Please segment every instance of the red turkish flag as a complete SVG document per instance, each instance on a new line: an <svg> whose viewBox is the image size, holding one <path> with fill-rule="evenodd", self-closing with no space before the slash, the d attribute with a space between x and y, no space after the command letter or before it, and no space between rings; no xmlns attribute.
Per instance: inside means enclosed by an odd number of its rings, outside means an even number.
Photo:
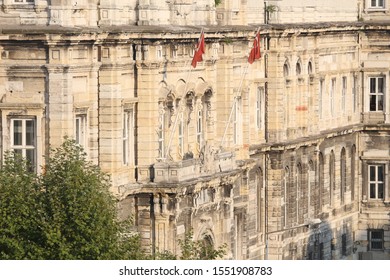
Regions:
<svg viewBox="0 0 390 280"><path fill-rule="evenodd" d="M260 34L258 31L254 39L253 46L249 55L248 60L248 61L251 65L253 62L261 57L260 46Z"/></svg>
<svg viewBox="0 0 390 280"><path fill-rule="evenodd" d="M205 52L205 48L204 35L203 30L201 34L201 35L198 41L197 48L194 54L193 58L192 63L191 62L192 67L196 68L197 62L201 62L203 60L202 56Z"/></svg>

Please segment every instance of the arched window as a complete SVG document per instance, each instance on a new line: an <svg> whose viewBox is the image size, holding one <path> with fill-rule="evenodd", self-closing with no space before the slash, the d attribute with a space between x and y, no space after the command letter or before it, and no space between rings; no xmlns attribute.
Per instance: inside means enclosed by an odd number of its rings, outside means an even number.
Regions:
<svg viewBox="0 0 390 280"><path fill-rule="evenodd" d="M355 197L355 178L356 170L355 172L356 166L356 147L354 144L351 149L351 181L350 185L351 191L351 201L354 201Z"/></svg>
<svg viewBox="0 0 390 280"><path fill-rule="evenodd" d="M283 221L283 227L285 228L289 226L290 225L290 221L289 217L290 213L289 212L289 208L291 204L289 193L289 185L290 171L288 167L285 167L284 172L283 180L283 184L282 189L283 187L283 201L282 205Z"/></svg>
<svg viewBox="0 0 390 280"><path fill-rule="evenodd" d="M322 212L322 205L324 204L323 200L324 188L324 158L322 153L320 151L318 158L319 163L318 166L318 184L319 190L317 215Z"/></svg>
<svg viewBox="0 0 390 280"><path fill-rule="evenodd" d="M301 67L301 63L299 59L296 64L296 75L301 75L302 73Z"/></svg>
<svg viewBox="0 0 390 280"><path fill-rule="evenodd" d="M319 196L319 189L318 185L315 184L315 167L314 163L310 159L308 166L308 201L307 205L308 209L308 217L311 218L313 214L315 217L318 213L318 207L316 198Z"/></svg>
<svg viewBox="0 0 390 280"><path fill-rule="evenodd" d="M309 75L313 74L313 70L312 63L313 62L309 61L308 66L308 73Z"/></svg>
<svg viewBox="0 0 390 280"><path fill-rule="evenodd" d="M332 150L330 155L329 162L329 203L331 207L333 204L333 192L335 188L335 158L333 150Z"/></svg>
<svg viewBox="0 0 390 280"><path fill-rule="evenodd" d="M344 148L343 147L341 151L340 162L340 198L341 204L344 204L344 200L346 189L346 153Z"/></svg>
<svg viewBox="0 0 390 280"><path fill-rule="evenodd" d="M285 78L289 76L290 76L289 66L287 61L286 61L283 67L283 74Z"/></svg>
<svg viewBox="0 0 390 280"><path fill-rule="evenodd" d="M303 199L304 193L303 187L302 172L302 168L301 164L297 164L296 171L296 201L295 205L296 215L296 222L301 225L304 221L304 219L305 205L301 205Z"/></svg>

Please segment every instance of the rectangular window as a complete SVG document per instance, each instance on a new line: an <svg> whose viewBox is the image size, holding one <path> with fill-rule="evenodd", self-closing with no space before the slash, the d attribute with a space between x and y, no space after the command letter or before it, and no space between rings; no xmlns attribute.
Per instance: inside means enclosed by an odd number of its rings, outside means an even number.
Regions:
<svg viewBox="0 0 390 280"><path fill-rule="evenodd" d="M384 197L384 165L370 165L368 166L369 170L369 198L372 199L383 199Z"/></svg>
<svg viewBox="0 0 390 280"><path fill-rule="evenodd" d="M232 11L234 12L238 12L240 9L240 0L233 0L232 3Z"/></svg>
<svg viewBox="0 0 390 280"><path fill-rule="evenodd" d="M163 53L162 46L156 46L156 58L158 59L162 59L163 55Z"/></svg>
<svg viewBox="0 0 390 280"><path fill-rule="evenodd" d="M79 144L85 148L86 148L87 140L87 115L85 114L79 114L81 115L76 115L75 122L75 140L77 144Z"/></svg>
<svg viewBox="0 0 390 280"><path fill-rule="evenodd" d="M198 110L197 115L197 132L196 130L197 143L200 149L201 147L202 149L203 141L203 112L202 110Z"/></svg>
<svg viewBox="0 0 390 280"><path fill-rule="evenodd" d="M336 78L333 78L331 81L330 98L330 108L331 116L334 116L334 95L336 84Z"/></svg>
<svg viewBox="0 0 390 280"><path fill-rule="evenodd" d="M179 152L180 156L183 156L184 154L184 127L183 114L180 114L179 118L178 131L178 136Z"/></svg>
<svg viewBox="0 0 390 280"><path fill-rule="evenodd" d="M371 77L369 80L369 85L370 89L369 94L369 110L372 111L383 111L384 89L384 78L382 77Z"/></svg>
<svg viewBox="0 0 390 280"><path fill-rule="evenodd" d="M319 91L319 99L318 103L320 104L318 104L319 110L319 116L321 120L322 118L323 113L322 111L323 95L323 90L324 80L320 80Z"/></svg>
<svg viewBox="0 0 390 280"><path fill-rule="evenodd" d="M385 8L385 1L383 0L370 0L370 8Z"/></svg>
<svg viewBox="0 0 390 280"><path fill-rule="evenodd" d="M123 127L122 131L123 131L122 141L123 149L122 148L123 153L122 156L123 160L123 164L126 165L132 164L135 162L133 161L134 155L134 123L133 112L134 111L130 110L129 111L125 111L123 115Z"/></svg>
<svg viewBox="0 0 390 280"><path fill-rule="evenodd" d="M11 119L11 148L15 153L20 155L26 159L31 165L31 171L34 171L37 163L36 160L36 124L35 119L27 118L21 118L17 119Z"/></svg>
<svg viewBox="0 0 390 280"><path fill-rule="evenodd" d="M259 87L257 90L256 101L256 126L259 131L263 126L263 122L264 122L263 118L264 106L264 89Z"/></svg>
<svg viewBox="0 0 390 280"><path fill-rule="evenodd" d="M347 234L342 234L342 241L341 254L344 256L348 255L347 254Z"/></svg>
<svg viewBox="0 0 390 280"><path fill-rule="evenodd" d="M353 100L352 99L353 105L353 112L356 112L357 102L357 78L355 75L353 78L352 98Z"/></svg>
<svg viewBox="0 0 390 280"><path fill-rule="evenodd" d="M384 231L380 229L378 230L368 230L369 249L370 250L383 250L384 246Z"/></svg>
<svg viewBox="0 0 390 280"><path fill-rule="evenodd" d="M341 107L343 115L345 113L346 105L346 99L347 83L347 79L346 77L342 77L342 94Z"/></svg>
<svg viewBox="0 0 390 280"><path fill-rule="evenodd" d="M22 3L34 3L35 0L14 0L14 3L19 3L17 4Z"/></svg>

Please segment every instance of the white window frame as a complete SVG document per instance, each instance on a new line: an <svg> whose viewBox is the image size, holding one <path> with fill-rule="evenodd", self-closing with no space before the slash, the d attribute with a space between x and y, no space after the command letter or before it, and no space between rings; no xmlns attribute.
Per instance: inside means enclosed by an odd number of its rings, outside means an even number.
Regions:
<svg viewBox="0 0 390 280"><path fill-rule="evenodd" d="M23 158L27 158L29 161L34 171L37 166L37 133L36 120L35 118L21 117L10 118L10 136L11 141L10 146L11 150L15 152L19 151ZM21 133L22 135L20 144L15 144L15 122L21 122ZM27 122L32 122L33 131L32 144L27 144ZM27 151L33 151L32 158L33 156L33 160L28 158Z"/></svg>
<svg viewBox="0 0 390 280"><path fill-rule="evenodd" d="M123 116L123 125L122 132L123 130L122 139L122 158L123 164L127 166L129 165L133 165L134 163L134 112L131 108L131 110L128 110L124 111Z"/></svg>
<svg viewBox="0 0 390 280"><path fill-rule="evenodd" d="M82 146L85 150L87 149L88 129L87 114L77 114L75 117L75 139L76 143Z"/></svg>
<svg viewBox="0 0 390 280"><path fill-rule="evenodd" d="M368 0L368 5L369 9L384 9L386 6L386 4L385 0ZM376 3L373 3L374 2Z"/></svg>
<svg viewBox="0 0 390 280"><path fill-rule="evenodd" d="M160 60L161 59L163 58L163 49L161 45L157 46L156 47L156 59Z"/></svg>
<svg viewBox="0 0 390 280"><path fill-rule="evenodd" d="M264 109L264 89L263 87L259 87L257 88L256 101L256 109L255 107L256 113L256 127L258 131L262 129L264 125L263 115Z"/></svg>
<svg viewBox="0 0 390 280"><path fill-rule="evenodd" d="M384 91L385 93L385 77L383 76L371 76L373 77L369 77L369 81L368 86L369 86L368 90L369 94L368 103L368 110L371 112L383 112L385 109L385 101L384 103L385 96ZM375 96L375 109L372 109L371 104L371 98ZM375 80L375 87L374 92L372 92L371 85L372 81ZM379 80L382 80L382 89L380 92L379 86L378 88L379 82ZM379 96L382 100L381 109L379 109L380 107Z"/></svg>
<svg viewBox="0 0 390 280"><path fill-rule="evenodd" d="M368 166L368 198L371 200L384 200L385 196L385 176L386 178L385 169L385 165L383 164L371 164L369 165ZM383 176L382 180L379 180L378 172L381 167L382 171L382 176ZM371 192L371 187L373 184L375 194L372 197ZM380 197L379 192L380 185L382 188L382 197ZM374 171L374 177L371 176L371 172L372 168Z"/></svg>

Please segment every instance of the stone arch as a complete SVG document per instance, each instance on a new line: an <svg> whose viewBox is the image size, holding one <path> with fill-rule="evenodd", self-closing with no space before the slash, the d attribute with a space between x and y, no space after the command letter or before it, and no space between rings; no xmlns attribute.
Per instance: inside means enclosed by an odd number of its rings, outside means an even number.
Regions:
<svg viewBox="0 0 390 280"><path fill-rule="evenodd" d="M302 63L300 58L297 59L299 60L297 60L295 69L296 75L301 75L302 73Z"/></svg>
<svg viewBox="0 0 390 280"><path fill-rule="evenodd" d="M284 61L283 70L283 76L286 78L290 76L290 67L288 59L286 59L285 63Z"/></svg>
<svg viewBox="0 0 390 280"><path fill-rule="evenodd" d="M308 75L312 75L314 73L313 68L312 60L310 59L308 63L307 69Z"/></svg>
<svg viewBox="0 0 390 280"><path fill-rule="evenodd" d="M345 194L347 187L347 183L346 181L347 179L346 155L346 151L344 147L342 147L340 154L340 198L341 204L344 204L344 200Z"/></svg>

